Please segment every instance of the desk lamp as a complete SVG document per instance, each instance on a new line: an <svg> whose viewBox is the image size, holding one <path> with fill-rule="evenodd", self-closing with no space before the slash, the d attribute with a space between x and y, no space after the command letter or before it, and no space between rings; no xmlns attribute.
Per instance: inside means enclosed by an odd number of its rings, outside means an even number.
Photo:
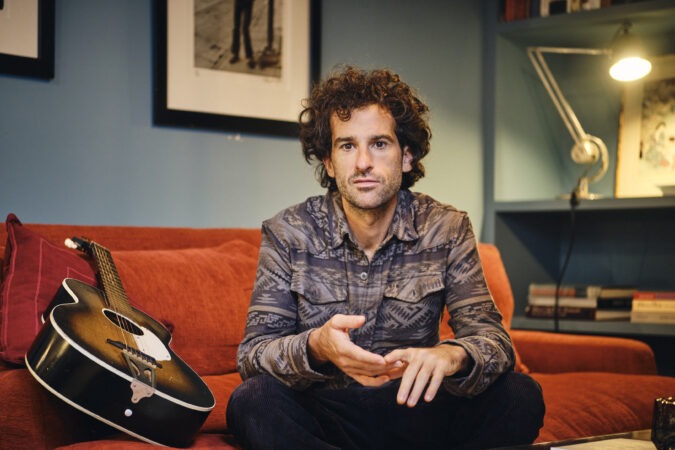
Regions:
<svg viewBox="0 0 675 450"><path fill-rule="evenodd" d="M642 46L636 37L629 33L632 24L626 20L616 33L609 48L603 49L569 48L559 47L528 47L527 52L530 60L568 130L574 142L571 152L571 159L578 164L588 166L579 179L574 191L575 196L579 199L597 199L599 195L589 193L588 188L589 184L600 180L607 172L609 156L605 143L598 137L588 134L583 128L576 115L564 96L549 67L544 58L543 53L594 55L605 55L609 57L612 63L609 72L611 77L620 81L632 81L646 76L651 70L651 63L642 57ZM592 171L597 162L597 170Z"/></svg>

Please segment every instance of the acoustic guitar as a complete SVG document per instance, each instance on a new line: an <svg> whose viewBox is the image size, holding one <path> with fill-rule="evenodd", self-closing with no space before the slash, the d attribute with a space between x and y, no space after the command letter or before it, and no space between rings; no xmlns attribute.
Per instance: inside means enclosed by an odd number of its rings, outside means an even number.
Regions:
<svg viewBox="0 0 675 450"><path fill-rule="evenodd" d="M47 389L63 401L105 423L139 439L152 443L177 447L188 447L215 405L215 399L205 382L170 349L171 334L163 325L145 313L131 306L126 295L109 251L96 243L76 238L65 241L69 247L76 248L92 256L96 262L101 290L74 279L66 278L43 316L44 324L26 355L26 364L32 375Z"/></svg>

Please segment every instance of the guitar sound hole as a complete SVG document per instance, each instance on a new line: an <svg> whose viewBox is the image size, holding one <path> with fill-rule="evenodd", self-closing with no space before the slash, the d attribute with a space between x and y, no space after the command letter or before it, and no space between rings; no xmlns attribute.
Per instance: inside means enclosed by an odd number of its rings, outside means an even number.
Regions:
<svg viewBox="0 0 675 450"><path fill-rule="evenodd" d="M126 331L135 335L142 335L143 331L136 325L125 317L114 312L109 310L104 310L104 314L112 323Z"/></svg>

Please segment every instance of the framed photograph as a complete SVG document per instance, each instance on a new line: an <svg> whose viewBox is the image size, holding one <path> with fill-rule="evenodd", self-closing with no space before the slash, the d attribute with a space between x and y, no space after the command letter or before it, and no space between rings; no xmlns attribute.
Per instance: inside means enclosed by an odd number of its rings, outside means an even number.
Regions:
<svg viewBox="0 0 675 450"><path fill-rule="evenodd" d="M675 195L675 55L667 55L652 59L652 72L642 80L628 84L624 90L618 141L617 170L615 180L615 197L652 197L666 195Z"/></svg>
<svg viewBox="0 0 675 450"><path fill-rule="evenodd" d="M158 125L211 129L224 131L287 136L297 136L299 129L297 123L302 99L308 97L312 82L319 78L320 21L319 0L154 0L154 80L153 121Z"/></svg>
<svg viewBox="0 0 675 450"><path fill-rule="evenodd" d="M0 0L0 73L47 79L52 79L54 75L54 68L55 0Z"/></svg>

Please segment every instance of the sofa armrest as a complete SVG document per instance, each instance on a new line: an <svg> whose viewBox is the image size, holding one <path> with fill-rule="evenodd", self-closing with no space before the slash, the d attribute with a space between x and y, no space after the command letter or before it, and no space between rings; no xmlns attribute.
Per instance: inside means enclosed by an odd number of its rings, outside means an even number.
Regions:
<svg viewBox="0 0 675 450"><path fill-rule="evenodd" d="M646 344L640 341L626 338L570 334L512 329L510 334L514 343L520 354L525 365L534 373L589 372L589 371L634 374L658 374L653 350Z"/></svg>

